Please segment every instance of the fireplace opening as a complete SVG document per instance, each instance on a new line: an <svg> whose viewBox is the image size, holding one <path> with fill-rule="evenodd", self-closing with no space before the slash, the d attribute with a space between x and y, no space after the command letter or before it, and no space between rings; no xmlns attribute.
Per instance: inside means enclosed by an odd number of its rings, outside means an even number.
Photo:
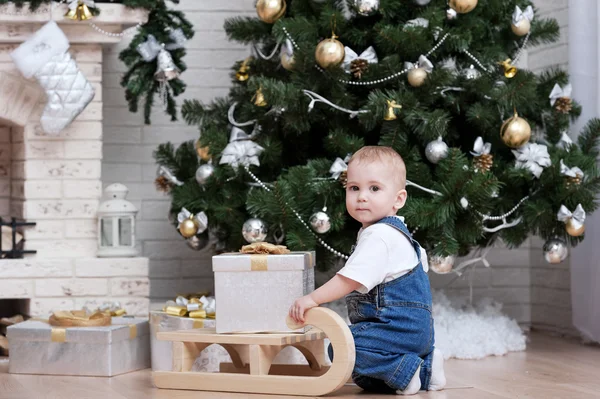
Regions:
<svg viewBox="0 0 600 399"><path fill-rule="evenodd" d="M8 341L6 337L7 329L10 326L23 321L29 319L30 299L0 299L0 356L9 356L8 347Z"/></svg>

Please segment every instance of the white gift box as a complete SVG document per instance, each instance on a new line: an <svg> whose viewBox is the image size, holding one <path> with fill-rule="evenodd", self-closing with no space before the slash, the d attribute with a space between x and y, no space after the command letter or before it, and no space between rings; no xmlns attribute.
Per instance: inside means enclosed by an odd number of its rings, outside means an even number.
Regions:
<svg viewBox="0 0 600 399"><path fill-rule="evenodd" d="M101 327L72 327L64 328L52 326L44 322L31 320L8 327L7 332L10 356L9 373L90 376L100 376L109 377L150 367L150 347L149 324L147 319L125 316L112 318L112 325Z"/></svg>
<svg viewBox="0 0 600 399"><path fill-rule="evenodd" d="M157 332L163 332L194 329L195 328L215 328L215 319L195 319L170 315L162 311L150 311L151 348L152 371L173 371L172 366L173 362L172 357L172 341L159 341L157 338ZM191 371L196 372L220 372L220 363L232 363L231 358L226 350L220 345L211 345L202 351L196 359L192 367ZM274 359L273 364L308 364L306 359L299 350L289 347L285 347Z"/></svg>
<svg viewBox="0 0 600 399"><path fill-rule="evenodd" d="M213 256L212 262L215 279L215 293L217 309L216 333L244 332L289 332L286 322L286 317L294 300L313 291L314 284L315 251L310 252L292 252L284 255L229 253Z"/></svg>

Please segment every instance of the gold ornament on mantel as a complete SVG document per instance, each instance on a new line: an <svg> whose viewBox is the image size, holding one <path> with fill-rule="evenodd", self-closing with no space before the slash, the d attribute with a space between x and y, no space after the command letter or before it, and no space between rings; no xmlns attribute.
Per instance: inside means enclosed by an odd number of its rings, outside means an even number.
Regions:
<svg viewBox="0 0 600 399"><path fill-rule="evenodd" d="M454 10L458 13L462 14L471 12L477 5L478 4L478 0L449 0L448 5Z"/></svg>
<svg viewBox="0 0 600 399"><path fill-rule="evenodd" d="M509 79L514 77L517 73L518 72L517 68L513 65L511 63L512 60L509 58L505 60L498 63L503 67L504 71L504 76Z"/></svg>
<svg viewBox="0 0 600 399"><path fill-rule="evenodd" d="M73 0L69 2L69 10L64 16L72 20L83 21L92 19L93 15L89 8L90 7L94 7L94 1L88 0Z"/></svg>
<svg viewBox="0 0 600 399"><path fill-rule="evenodd" d="M258 0L256 3L256 8L257 14L262 21L266 23L273 24L285 14L286 10L286 4L285 0Z"/></svg>
<svg viewBox="0 0 600 399"><path fill-rule="evenodd" d="M197 235L196 234L198 230L198 226L193 217L191 217L186 219L182 222L181 223L179 227L179 230L183 237L188 238L193 237L191 236Z"/></svg>
<svg viewBox="0 0 600 399"><path fill-rule="evenodd" d="M397 104L395 100L386 100L387 102L387 108L386 112L384 116L384 120L389 121L395 120L398 118L397 117L394 110L397 109L401 109L402 107L401 105Z"/></svg>
<svg viewBox="0 0 600 399"><path fill-rule="evenodd" d="M242 63L239 69L236 73L236 78L239 82L243 82L248 80L249 78L248 70L250 69L249 65L248 65L251 58L252 57L247 57Z"/></svg>
<svg viewBox="0 0 600 399"><path fill-rule="evenodd" d="M531 136L531 128L526 120L518 116L517 112L515 111L513 116L505 121L504 122L501 127L500 134L503 141L509 148L519 148L528 142Z"/></svg>
<svg viewBox="0 0 600 399"><path fill-rule="evenodd" d="M262 92L262 87L259 87L255 94L252 98L253 101L256 106L263 107L267 105L267 103Z"/></svg>
<svg viewBox="0 0 600 399"><path fill-rule="evenodd" d="M585 231L585 222L586 214L581 204L578 204L576 208L572 213L566 206L562 205L559 210L557 215L557 219L565 223L566 232L570 235L574 237L581 236Z"/></svg>

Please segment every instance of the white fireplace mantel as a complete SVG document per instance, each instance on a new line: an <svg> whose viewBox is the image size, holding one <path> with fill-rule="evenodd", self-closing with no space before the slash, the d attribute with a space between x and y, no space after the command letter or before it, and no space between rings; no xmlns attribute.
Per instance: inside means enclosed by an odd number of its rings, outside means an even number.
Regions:
<svg viewBox="0 0 600 399"><path fill-rule="evenodd" d="M102 47L123 40L117 34L146 21L148 14L144 11L129 9L119 4L97 4L102 13L90 21L74 21L64 17L68 7L64 4L43 5L34 13L29 12L27 6L20 10L11 4L0 7L0 217L13 216L38 225L24 230L25 248L38 252L23 259L0 259L0 299L30 299L30 314L44 316L55 310L68 310L97 305L110 301L119 301L130 314L147 315L149 301L148 258L97 258L97 211L102 193L101 167L102 159L103 104L102 87ZM40 127L39 120L46 102L44 91L34 79L24 79L11 60L10 53L52 18L71 42L70 52L83 73L97 92L93 100L71 125L57 136L46 135Z"/></svg>

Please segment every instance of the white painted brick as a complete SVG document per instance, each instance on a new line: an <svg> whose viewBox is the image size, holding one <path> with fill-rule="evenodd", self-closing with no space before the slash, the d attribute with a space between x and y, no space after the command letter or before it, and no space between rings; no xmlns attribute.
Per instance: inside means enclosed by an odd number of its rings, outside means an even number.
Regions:
<svg viewBox="0 0 600 399"><path fill-rule="evenodd" d="M27 160L32 159L43 159L52 160L61 159L65 156L64 147L65 143L58 141L49 141L29 140L22 143L15 144L15 159Z"/></svg>
<svg viewBox="0 0 600 399"><path fill-rule="evenodd" d="M39 124L31 124L26 126L23 134L29 139L49 141L64 141L65 139L74 140L87 140L102 139L102 122L98 121L81 121L75 120L72 124L67 127L57 135L49 135L45 133ZM15 135L13 133L13 140Z"/></svg>
<svg viewBox="0 0 600 399"><path fill-rule="evenodd" d="M51 277L68 277L73 276L73 272L74 268L71 260L67 259L3 259L0 263L0 279L15 278L28 278Z"/></svg>
<svg viewBox="0 0 600 399"><path fill-rule="evenodd" d="M69 258L88 257L95 256L97 251L97 241L94 239L46 240L36 240L28 239L25 243L25 249L30 250L37 250L37 258Z"/></svg>
<svg viewBox="0 0 600 399"><path fill-rule="evenodd" d="M571 295L570 290L564 290L534 286L532 288L531 302L534 304L541 304L553 306L557 308L566 308L571 309Z"/></svg>
<svg viewBox="0 0 600 399"><path fill-rule="evenodd" d="M151 279L156 278L166 278L183 275L180 273L181 268L181 260L179 259L168 260L164 259L153 259L149 261L149 276Z"/></svg>
<svg viewBox="0 0 600 399"><path fill-rule="evenodd" d="M36 220L36 226L31 227L27 227L24 232L26 239L30 240L43 239L59 239L64 237L65 225L65 221L61 220Z"/></svg>
<svg viewBox="0 0 600 399"><path fill-rule="evenodd" d="M141 240L155 240L168 239L175 240L181 237L175 226L168 222L166 216L162 219L164 220L154 221L141 220L136 223L136 237Z"/></svg>
<svg viewBox="0 0 600 399"><path fill-rule="evenodd" d="M104 143L116 144L117 143L141 143L142 131L142 127L131 127L111 126L107 126L104 130ZM105 150L105 152L111 152L106 150Z"/></svg>
<svg viewBox="0 0 600 399"><path fill-rule="evenodd" d="M105 126L123 126L138 127L144 125L143 116L143 112L141 108L137 113L132 113L126 108L119 106L113 106L110 104L105 104L104 111L105 109ZM152 113L152 120L155 124L155 118L156 114Z"/></svg>
<svg viewBox="0 0 600 399"><path fill-rule="evenodd" d="M181 276L186 277L205 277L210 279L214 279L214 274L212 270L212 260L213 252L206 252L208 253L203 253L196 259L187 259L181 261Z"/></svg>
<svg viewBox="0 0 600 399"><path fill-rule="evenodd" d="M102 166L102 173L104 181L119 181L126 184L130 182L141 182L142 176L142 170L141 165L118 163L120 164L110 164L104 163Z"/></svg>
<svg viewBox="0 0 600 399"><path fill-rule="evenodd" d="M56 161L34 160L25 162L25 178L31 179L99 179L101 171L101 162L98 160L93 160L79 161L75 160L69 161Z"/></svg>
<svg viewBox="0 0 600 399"><path fill-rule="evenodd" d="M168 127L162 127L148 126L143 129L143 142L146 143L153 144L155 148L157 145L165 142L165 137L168 137L170 142L179 143L191 140L196 140L200 135L198 127L192 126L182 127L178 126L170 128Z"/></svg>
<svg viewBox="0 0 600 399"><path fill-rule="evenodd" d="M102 183L98 180L66 180L62 182L64 198L95 199L101 198L102 194Z"/></svg>
<svg viewBox="0 0 600 399"><path fill-rule="evenodd" d="M39 299L35 298L30 303L30 312L32 317L46 317L50 316L53 312L61 310L67 311L77 309L75 306L75 298L49 298Z"/></svg>
<svg viewBox="0 0 600 399"><path fill-rule="evenodd" d="M96 219L89 219L85 220L65 220L65 238L97 238L97 233L98 225Z"/></svg>
<svg viewBox="0 0 600 399"><path fill-rule="evenodd" d="M0 143L10 143L11 133L11 129L8 127L1 127L0 125Z"/></svg>
<svg viewBox="0 0 600 399"><path fill-rule="evenodd" d="M164 221L169 212L170 206L170 201L166 200L162 201L143 201L142 214L141 216L143 220L157 220Z"/></svg>
<svg viewBox="0 0 600 399"><path fill-rule="evenodd" d="M570 269L552 268L535 268L531 270L531 280L534 285L547 288L554 288L566 290L570 290L571 278Z"/></svg>
<svg viewBox="0 0 600 399"><path fill-rule="evenodd" d="M156 298L174 298L178 295L197 292L214 292L214 280L210 278L178 278L176 279L152 279L151 284L151 297Z"/></svg>
<svg viewBox="0 0 600 399"><path fill-rule="evenodd" d="M502 306L502 312L506 315L511 318L516 319L517 322L521 323L530 324L531 322L531 304L527 303L523 303L525 304L508 305Z"/></svg>
<svg viewBox="0 0 600 399"><path fill-rule="evenodd" d="M129 190L128 194L127 199L131 201L134 200L163 200L168 198L168 194L158 191L155 186L153 182L140 182L136 183L128 183L127 186ZM111 180L103 179L107 183L111 183ZM165 221L167 218L165 215Z"/></svg>
<svg viewBox="0 0 600 399"><path fill-rule="evenodd" d="M152 154L156 149L155 145L124 144L105 144L104 147L106 152L104 157L105 162L112 163L155 163Z"/></svg>
<svg viewBox="0 0 600 399"><path fill-rule="evenodd" d="M97 308L107 302L119 302L122 308L126 310L127 314L142 317L148 317L149 307L150 302L148 298L136 297L132 298L122 297L114 297L84 297L75 299L75 308L78 309L88 306L90 308Z"/></svg>
<svg viewBox="0 0 600 399"><path fill-rule="evenodd" d="M493 285L497 287L530 287L531 281L530 273L530 269L526 268L491 268Z"/></svg>
<svg viewBox="0 0 600 399"><path fill-rule="evenodd" d="M62 196L62 182L55 180L40 180L30 179L32 180L20 181L14 181L12 186L13 188L13 198L32 199L60 199Z"/></svg>
<svg viewBox="0 0 600 399"><path fill-rule="evenodd" d="M114 278L109 280L110 292L110 296L137 296L148 297L150 292L150 283L148 278Z"/></svg>
<svg viewBox="0 0 600 399"><path fill-rule="evenodd" d="M107 277L132 276L141 277L148 276L148 258L140 257L133 257L131 258L83 258L75 260L75 268L77 277Z"/></svg>
<svg viewBox="0 0 600 399"><path fill-rule="evenodd" d="M98 207L98 200L29 200L25 202L25 217L29 219L78 219L95 218Z"/></svg>
<svg viewBox="0 0 600 399"><path fill-rule="evenodd" d="M72 279L43 279L35 280L35 292L37 297L53 297L66 296L70 297L81 296L108 295L108 280L106 279L91 278L87 279L80 278L76 279Z"/></svg>
<svg viewBox="0 0 600 399"><path fill-rule="evenodd" d="M13 160L10 165L10 175L13 180L23 180L25 177L25 162L23 161L17 161ZM2 172L5 177L9 174L3 171ZM3 170L7 170L6 166Z"/></svg>
<svg viewBox="0 0 600 399"><path fill-rule="evenodd" d="M83 140L79 141L66 141L64 144L64 159L102 159L102 142L97 140Z"/></svg>
<svg viewBox="0 0 600 399"><path fill-rule="evenodd" d="M470 271L466 272L460 277L453 273L447 274L438 274L432 271L429 272L429 276L432 288L443 288L451 284L451 287L456 288L468 287L470 279L469 274L474 272L472 280L473 287L489 287L492 283L492 271L488 268L482 267L478 267L472 272Z"/></svg>
<svg viewBox="0 0 600 399"><path fill-rule="evenodd" d="M0 279L0 298L29 298L33 297L33 281L30 279Z"/></svg>

